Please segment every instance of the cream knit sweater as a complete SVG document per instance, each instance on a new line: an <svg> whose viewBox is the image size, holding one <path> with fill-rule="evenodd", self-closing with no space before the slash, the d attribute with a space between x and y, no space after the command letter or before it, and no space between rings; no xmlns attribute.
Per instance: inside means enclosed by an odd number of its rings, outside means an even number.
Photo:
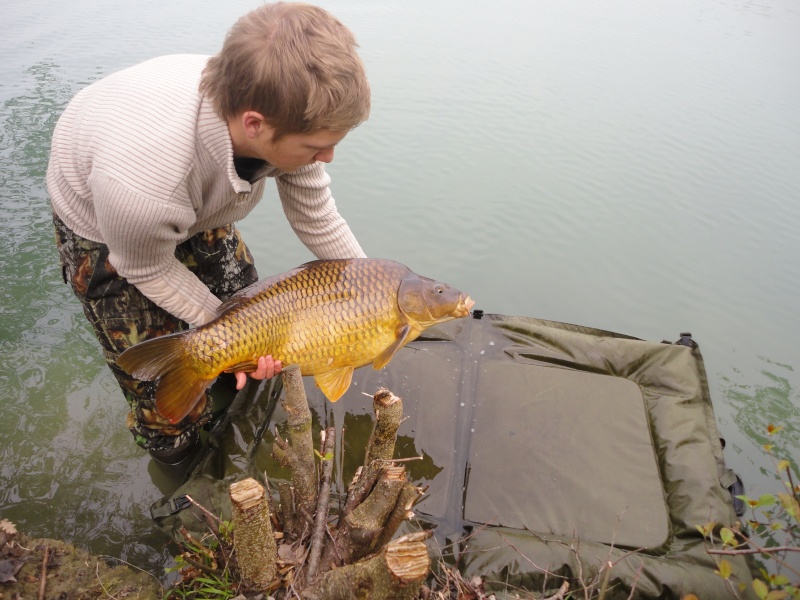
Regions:
<svg viewBox="0 0 800 600"><path fill-rule="evenodd" d="M201 281L175 258L175 247L198 232L232 223L245 217L262 197L266 177L274 178L285 214L300 240L319 258L364 257L363 251L336 207L323 164L319 162L287 174L267 165L257 173L254 184L239 178L234 167L232 144L226 123L218 117L209 101L198 93L198 82L208 56L180 55L156 58L108 76L77 93L60 118L54 132L46 182L54 211L77 235L108 245L110 262L118 272L153 301L177 317L196 326L211 320L220 302Z"/></svg>

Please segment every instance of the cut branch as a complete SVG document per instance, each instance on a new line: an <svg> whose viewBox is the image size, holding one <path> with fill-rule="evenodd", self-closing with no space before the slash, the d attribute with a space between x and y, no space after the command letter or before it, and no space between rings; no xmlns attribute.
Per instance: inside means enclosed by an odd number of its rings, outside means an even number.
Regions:
<svg viewBox="0 0 800 600"><path fill-rule="evenodd" d="M366 597L376 600L410 600L416 597L430 567L430 561L424 541L430 535L428 532L406 535L389 543L375 556L369 559L326 572L314 584L301 593L303 600L345 600L355 596Z"/></svg>

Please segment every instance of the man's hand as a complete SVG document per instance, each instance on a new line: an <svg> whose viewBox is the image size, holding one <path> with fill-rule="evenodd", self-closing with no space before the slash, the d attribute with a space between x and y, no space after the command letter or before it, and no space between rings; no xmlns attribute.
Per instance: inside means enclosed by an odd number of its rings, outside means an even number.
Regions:
<svg viewBox="0 0 800 600"><path fill-rule="evenodd" d="M249 373L250 377L258 380L269 379L280 373L282 369L281 361L275 360L270 356L263 356L258 358L258 365L255 371ZM240 390L245 386L247 379L247 373L240 371L235 372L236 382L236 389Z"/></svg>

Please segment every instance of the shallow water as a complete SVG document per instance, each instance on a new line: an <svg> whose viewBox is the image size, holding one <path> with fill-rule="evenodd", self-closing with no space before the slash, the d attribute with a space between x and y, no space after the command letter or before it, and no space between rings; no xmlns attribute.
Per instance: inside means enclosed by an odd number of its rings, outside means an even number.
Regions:
<svg viewBox="0 0 800 600"><path fill-rule="evenodd" d="M689 330L703 350L728 464L744 478L749 495L778 491L771 460L761 449L769 422L784 426L775 451L797 462L800 457L800 322L795 314L800 285L800 13L790 0L739 2L696 0L588 3L499 1L490 8L465 2L331 2L322 3L356 32L373 87L373 115L341 144L330 170L337 203L369 255L394 259L469 292L481 310L583 324L652 340L671 339ZM33 535L69 539L97 554L109 554L156 571L169 559L164 537L154 531L147 510L172 485L156 471L123 427L126 407L68 288L61 283L43 180L52 126L69 98L88 82L145 58L171 52L215 53L234 18L258 4L250 1L176 3L91 0L76 4L41 0L7 6L0 27L0 386L3 392L0 428L0 514ZM270 186L263 203L241 226L263 275L284 271L312 257L289 230Z"/></svg>

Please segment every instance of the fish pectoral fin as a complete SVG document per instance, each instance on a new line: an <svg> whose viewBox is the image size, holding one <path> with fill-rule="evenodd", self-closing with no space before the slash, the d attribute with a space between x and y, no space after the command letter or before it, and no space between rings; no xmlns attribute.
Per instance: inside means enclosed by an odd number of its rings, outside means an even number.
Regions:
<svg viewBox="0 0 800 600"><path fill-rule="evenodd" d="M380 370L388 364L395 354L409 339L410 328L408 324L405 324L397 328L396 338L391 345L378 355L373 362L373 368L376 370Z"/></svg>
<svg viewBox="0 0 800 600"><path fill-rule="evenodd" d="M354 367L350 366L314 375L315 382L327 398L332 402L336 402L347 390L351 383L354 370Z"/></svg>

